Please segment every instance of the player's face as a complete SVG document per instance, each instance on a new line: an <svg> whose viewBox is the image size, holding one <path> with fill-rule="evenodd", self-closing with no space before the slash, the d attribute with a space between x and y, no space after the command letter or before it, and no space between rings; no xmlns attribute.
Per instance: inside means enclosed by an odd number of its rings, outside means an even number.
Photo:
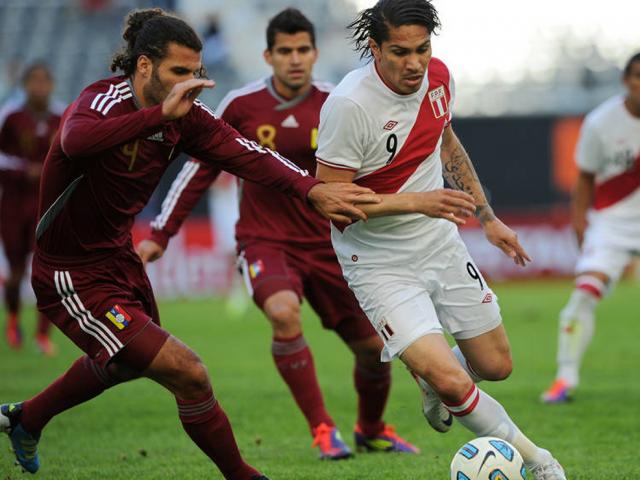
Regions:
<svg viewBox="0 0 640 480"><path fill-rule="evenodd" d="M636 107L636 108L640 109L640 61L636 61L631 64L631 69L629 75L624 77L624 83L627 89L628 94L628 98Z"/></svg>
<svg viewBox="0 0 640 480"><path fill-rule="evenodd" d="M432 55L430 34L426 27L418 25L405 25L398 27L389 27L389 38L380 45L370 39L370 45L379 72L389 87L401 94L410 94L416 92L421 87L427 67Z"/></svg>
<svg viewBox="0 0 640 480"><path fill-rule="evenodd" d="M29 103L40 105L46 105L54 87L53 80L49 72L44 68L36 68L30 72L24 83L24 89Z"/></svg>
<svg viewBox="0 0 640 480"><path fill-rule="evenodd" d="M283 85L294 94L310 84L313 66L317 59L317 51L314 47L309 32L299 32L292 34L277 32L273 48L264 52L264 57L268 64L272 66L275 79Z"/></svg>
<svg viewBox="0 0 640 480"><path fill-rule="evenodd" d="M144 75L146 81L143 87L143 93L145 102L149 105L156 105L162 103L174 86L180 82L195 78L200 75L202 70L201 57L200 53L187 47L174 43L170 43L167 50L167 55L161 61L142 66L139 61L137 74L140 73Z"/></svg>

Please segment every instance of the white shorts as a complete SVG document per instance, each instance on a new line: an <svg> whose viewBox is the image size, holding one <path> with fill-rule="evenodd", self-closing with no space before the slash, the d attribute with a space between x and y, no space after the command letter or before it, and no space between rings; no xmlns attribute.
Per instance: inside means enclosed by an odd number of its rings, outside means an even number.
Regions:
<svg viewBox="0 0 640 480"><path fill-rule="evenodd" d="M457 234L454 239L432 250L429 254L415 258L409 265L367 265L359 266L355 263L342 265L344 275L364 311L385 344L381 357L381 361L389 361L398 356L420 337L432 333L441 333L443 329L457 339L474 338L499 326L502 321L496 295L492 292L472 260L461 238Z"/></svg>
<svg viewBox="0 0 640 480"><path fill-rule="evenodd" d="M581 254L576 264L575 271L576 275L590 271L594 271L604 273L610 278L609 287L615 285L620 278L625 268L631 261L634 255L640 253L628 249L621 245L621 241L606 228L606 225L594 224L588 227L586 232Z"/></svg>

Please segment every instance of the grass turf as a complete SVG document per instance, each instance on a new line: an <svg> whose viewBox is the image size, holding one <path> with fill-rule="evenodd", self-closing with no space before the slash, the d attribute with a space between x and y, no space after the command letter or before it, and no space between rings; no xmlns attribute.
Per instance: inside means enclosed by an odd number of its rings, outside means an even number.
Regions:
<svg viewBox="0 0 640 480"><path fill-rule="evenodd" d="M496 284L513 350L515 369L508 381L481 385L502 403L515 421L533 440L553 451L564 465L570 479L640 479L640 464L637 453L640 442L640 391L638 334L639 306L637 284L623 283L599 306L596 336L584 365L581 389L577 401L570 405L544 406L537 399L553 377L556 342L556 317L572 289L569 282ZM200 354L210 371L215 391L230 418L245 458L275 480L328 479L448 479L448 465L457 447L474 436L457 424L446 436L430 430L420 414L418 391L400 363L394 364L394 382L385 417L403 436L423 449L421 455L362 454L349 461L318 462L303 418L273 366L270 354L270 328L254 306L240 319L227 317L222 301L210 300L165 302L161 306L163 324ZM36 478L73 480L104 479L183 479L222 478L204 455L192 444L180 427L172 397L149 380L140 380L108 390L102 396L55 418L44 431L41 444L42 467ZM348 442L352 443L351 431L355 419L356 399L352 383L352 357L336 335L323 330L309 309L303 311L305 335L312 348L326 404ZM30 338L21 352L10 352L3 341L0 347L0 401L22 400L36 393L64 371L80 352L57 331L54 337L60 348L59 356L49 360L37 355ZM26 479L14 466L7 439L0 437L0 480ZM33 312L25 308L25 331L33 332Z"/></svg>

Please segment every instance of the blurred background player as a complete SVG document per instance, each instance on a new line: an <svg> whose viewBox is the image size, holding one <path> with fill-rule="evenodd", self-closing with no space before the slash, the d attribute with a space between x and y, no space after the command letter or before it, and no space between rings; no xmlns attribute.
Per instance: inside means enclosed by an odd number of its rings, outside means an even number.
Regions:
<svg viewBox="0 0 640 480"><path fill-rule="evenodd" d="M385 345L382 360L389 362L398 357L417 377L423 393L423 410L432 428L445 433L451 426L452 416L477 436L493 436L509 441L518 449L535 480L566 480L563 469L549 451L537 446L514 423L500 403L475 385L482 380L504 380L512 371L511 351L496 297L479 272L456 228L475 212L489 241L521 267L531 260L518 241L516 234L496 217L484 193L473 164L451 126L455 87L449 69L441 60L432 56L432 33L441 26L436 10L430 0L379 0L373 7L363 10L350 26L357 51L371 63L346 75L322 106L317 153L317 177L327 182L348 181L371 188L381 196L382 203L362 207L369 215L369 221L340 225L332 221L331 236L344 276ZM452 349L443 335L445 331L454 337L456 344ZM443 189L443 176L453 189Z"/></svg>
<svg viewBox="0 0 640 480"><path fill-rule="evenodd" d="M18 349L22 346L23 338L20 322L20 290L25 271L27 259L33 248L38 205L38 189L43 163L59 124L62 109L50 100L54 85L52 74L46 64L38 62L26 66L22 78L24 97L21 101L10 101L0 120L0 180L2 187L2 196L0 204L0 232L10 271L4 286L4 297L7 316L5 331L6 340L11 348ZM54 354L55 348L49 337L50 322L39 313L35 338L39 350L46 355Z"/></svg>
<svg viewBox="0 0 640 480"><path fill-rule="evenodd" d="M331 244L328 222L301 201L293 200L254 183L243 181L241 185L240 218L236 230L241 268L249 292L270 321L273 330L272 353L275 364L307 421L321 458L340 459L352 455L325 406L317 378L312 353L302 333L300 302L305 297L328 329L334 330L355 354L354 382L358 395L359 414L354 433L357 449L417 453L417 449L401 438L382 419L391 384L390 364L380 362L381 342L345 282ZM263 56L273 70L273 75L230 92L222 101L217 114L248 138L254 139L265 147L279 151L305 169L315 171L316 139L320 110L332 86L312 80L312 70L317 57L314 27L302 13L295 9L286 9L271 19L267 29L267 47ZM186 163L163 204L163 210L153 223L151 240L142 242L138 249L144 261L157 258L163 253L170 236L176 233L186 216L219 172L199 162Z"/></svg>
<svg viewBox="0 0 640 480"><path fill-rule="evenodd" d="M579 371L583 356L593 337L595 326L595 310L601 299L613 288L634 255L640 254L640 52L629 59L624 69L622 80L627 93L613 97L588 114L582 126L576 156L579 173L572 200L572 220L577 239L582 251L576 266L575 288L567 304L560 314L556 378L551 387L541 396L545 403L561 403L569 400L579 383Z"/></svg>
<svg viewBox="0 0 640 480"><path fill-rule="evenodd" d="M227 314L238 317L245 313L250 305L250 301L242 284L242 280L238 273L236 252L235 231L236 224L239 218L239 192L237 178L223 171L212 184L207 198L208 202L209 221L212 228L212 234L215 239L216 248L222 255L226 267L225 272L226 276L221 293L225 299Z"/></svg>

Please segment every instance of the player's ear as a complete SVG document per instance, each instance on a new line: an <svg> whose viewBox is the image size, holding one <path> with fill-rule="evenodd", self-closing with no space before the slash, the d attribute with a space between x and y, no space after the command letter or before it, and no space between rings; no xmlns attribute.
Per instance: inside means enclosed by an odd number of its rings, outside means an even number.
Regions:
<svg viewBox="0 0 640 480"><path fill-rule="evenodd" d="M265 49L263 53L263 56L266 62L271 66L273 65L272 60L272 55L270 50L269 49Z"/></svg>
<svg viewBox="0 0 640 480"><path fill-rule="evenodd" d="M143 78L147 78L151 75L153 66L151 59L145 55L140 55L137 60L136 70Z"/></svg>
<svg viewBox="0 0 640 480"><path fill-rule="evenodd" d="M380 48L376 42L371 38L369 38L368 43L370 49L373 55L375 60L378 61L380 60L381 54Z"/></svg>

